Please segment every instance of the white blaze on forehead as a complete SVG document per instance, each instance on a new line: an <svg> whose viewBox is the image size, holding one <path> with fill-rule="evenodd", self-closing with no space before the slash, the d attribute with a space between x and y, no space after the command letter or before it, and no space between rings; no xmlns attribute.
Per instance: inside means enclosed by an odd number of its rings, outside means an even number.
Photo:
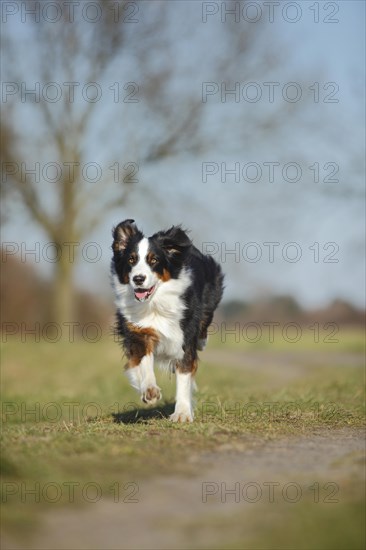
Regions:
<svg viewBox="0 0 366 550"><path fill-rule="evenodd" d="M138 244L137 251L138 257L138 261L136 265L132 267L131 274L131 281L134 276L141 275L146 276L146 283L150 284L152 277L152 272L148 264L146 259L149 247L149 243L148 238L144 237Z"/></svg>
<svg viewBox="0 0 366 550"><path fill-rule="evenodd" d="M148 251L149 246L149 242L147 238L145 236L138 244L138 250L137 250L139 258L138 265L142 262L146 263L146 258Z"/></svg>

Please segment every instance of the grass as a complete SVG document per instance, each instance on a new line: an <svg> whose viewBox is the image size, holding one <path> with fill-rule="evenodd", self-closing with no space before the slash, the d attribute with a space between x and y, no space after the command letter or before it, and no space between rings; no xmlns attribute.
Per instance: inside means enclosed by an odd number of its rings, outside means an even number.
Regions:
<svg viewBox="0 0 366 550"><path fill-rule="evenodd" d="M265 350L277 351L281 350L288 351L292 349L297 352L311 350L325 350L330 351L338 349L353 352L365 352L364 330L359 327L342 327L334 323L317 323L305 325L294 322L277 323L266 321L267 322L229 323L213 324L209 335L211 347L220 348L224 345L226 349L239 350L248 350L252 351Z"/></svg>
<svg viewBox="0 0 366 550"><path fill-rule="evenodd" d="M164 401L155 409L144 409L122 373L122 353L114 342L103 340L96 343L76 342L39 343L11 340L2 347L3 422L2 427L3 525L10 533L29 533L42 519L43 510L48 507L79 506L85 501L81 488L90 483L97 484L108 499L113 499L115 482L122 488L128 482L137 482L163 474L194 476L196 471L194 458L223 449L238 450L250 445L250 437L255 436L263 441L312 433L315 429L356 428L364 425L362 342L361 334L347 333L345 339L336 344L318 343L281 344L269 349L230 342L226 347L213 338L207 356L211 357L220 351L228 364L222 364L222 357L208 362L203 352L197 379L199 389L196 399L196 421L190 425L173 425L167 418L174 406L174 380L157 371L158 383L162 388ZM60 499L50 504L50 498L42 498L39 504L26 490L39 483L40 491L48 484L55 484L63 489ZM253 538L253 548L260 548L264 540L278 541L274 547L283 548L280 529L271 520L259 539ZM238 520L233 516L230 520L234 524L232 540L227 541L227 548L239 548L240 532ZM299 533L307 527L292 518L292 511L283 512L293 526L293 541L299 540ZM269 365L246 368L257 354ZM242 353L242 364L231 364L232 353ZM70 482L77 484L71 505L68 489ZM354 519L351 508L358 505L350 498L347 515ZM315 520L328 524L326 511ZM270 366L272 360L287 367L283 370ZM305 543L289 546L293 548L316 548ZM317 354L307 364L307 352ZM355 358L349 365L347 357L352 352ZM308 513L304 505L304 522ZM292 359L295 351L299 360ZM344 363L338 359L344 354ZM348 548L358 548L356 543Z"/></svg>
<svg viewBox="0 0 366 550"><path fill-rule="evenodd" d="M230 534L224 550L243 550L243 540L247 540L245 547L251 550L261 550L269 548L281 550L360 550L364 548L365 538L363 530L365 511L362 492L358 486L349 495L349 499L332 506L322 503L313 503L310 493L305 501L296 504L284 503L268 504L264 505L259 516L257 510L251 509L247 510L244 522L243 513L235 513L230 517L224 519L220 516L213 516L207 520L206 525L191 523L175 526L183 531L205 528L212 532L226 530ZM222 544L206 547L212 550L218 550L222 548Z"/></svg>

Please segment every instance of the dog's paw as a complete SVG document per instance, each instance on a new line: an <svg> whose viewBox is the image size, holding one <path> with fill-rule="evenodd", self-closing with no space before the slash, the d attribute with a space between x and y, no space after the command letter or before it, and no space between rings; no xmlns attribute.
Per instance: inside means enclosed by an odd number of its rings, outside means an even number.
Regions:
<svg viewBox="0 0 366 550"><path fill-rule="evenodd" d="M155 405L157 401L161 399L162 396L160 388L156 386L148 386L141 396L141 400L146 404L151 405Z"/></svg>
<svg viewBox="0 0 366 550"><path fill-rule="evenodd" d="M188 409L179 409L169 416L169 419L173 422L182 423L189 422L193 422L194 416L193 417L193 413L190 409L186 408Z"/></svg>

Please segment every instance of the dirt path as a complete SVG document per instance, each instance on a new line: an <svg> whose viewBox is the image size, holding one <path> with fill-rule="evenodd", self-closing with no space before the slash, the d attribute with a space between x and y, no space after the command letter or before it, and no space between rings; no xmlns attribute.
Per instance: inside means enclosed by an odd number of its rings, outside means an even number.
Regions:
<svg viewBox="0 0 366 550"><path fill-rule="evenodd" d="M58 549L99 549L163 549L212 548L231 540L224 523L235 514L239 514L249 538L253 533L252 511L260 514L269 501L269 483L277 490L273 499L282 498L287 485L289 499L296 499L296 485L304 492L318 480L322 486L327 482L334 484L329 489L339 488L334 498L342 498L342 488L353 480L363 481L364 432L359 429L343 429L329 431L324 429L314 431L311 435L266 442L252 435L246 435L235 445L225 445L214 452L193 456L191 460L197 466L197 473L195 477L161 476L139 483L138 503L115 503L108 499L104 499L95 504L88 504L81 508L71 507L56 511L51 509L44 516L41 528L29 542L20 544L13 540L7 540L2 549ZM227 493L221 488L233 489L236 483L240 484L240 502L235 502L235 495ZM218 516L223 523L221 527L216 524ZM244 489L247 499L242 497Z"/></svg>

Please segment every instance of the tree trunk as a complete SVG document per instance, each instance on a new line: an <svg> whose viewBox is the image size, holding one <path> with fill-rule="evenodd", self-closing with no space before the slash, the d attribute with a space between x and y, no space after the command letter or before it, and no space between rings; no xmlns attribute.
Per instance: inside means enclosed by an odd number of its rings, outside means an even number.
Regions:
<svg viewBox="0 0 366 550"><path fill-rule="evenodd" d="M60 246L61 254L59 261L55 263L55 270L51 301L52 321L53 321L59 324L63 334L68 334L67 326L63 324L76 321L75 292L73 281L73 269L74 265L71 260L69 252L69 249L61 244Z"/></svg>
<svg viewBox="0 0 366 550"><path fill-rule="evenodd" d="M76 184L79 180L80 172L79 168L75 171L73 179L66 175L62 182L60 189L60 200L61 218L58 223L57 234L57 243L60 254L59 260L55 264L55 269L53 295L52 299L53 303L53 312L54 320L61 326L63 334L68 333L67 326L63 324L76 321L76 316L75 291L73 277L75 265L75 259L71 248L65 245L79 240L76 233L75 228L76 211L75 208ZM65 150L66 158L73 158L76 164L80 165L80 156L75 148L73 152Z"/></svg>

